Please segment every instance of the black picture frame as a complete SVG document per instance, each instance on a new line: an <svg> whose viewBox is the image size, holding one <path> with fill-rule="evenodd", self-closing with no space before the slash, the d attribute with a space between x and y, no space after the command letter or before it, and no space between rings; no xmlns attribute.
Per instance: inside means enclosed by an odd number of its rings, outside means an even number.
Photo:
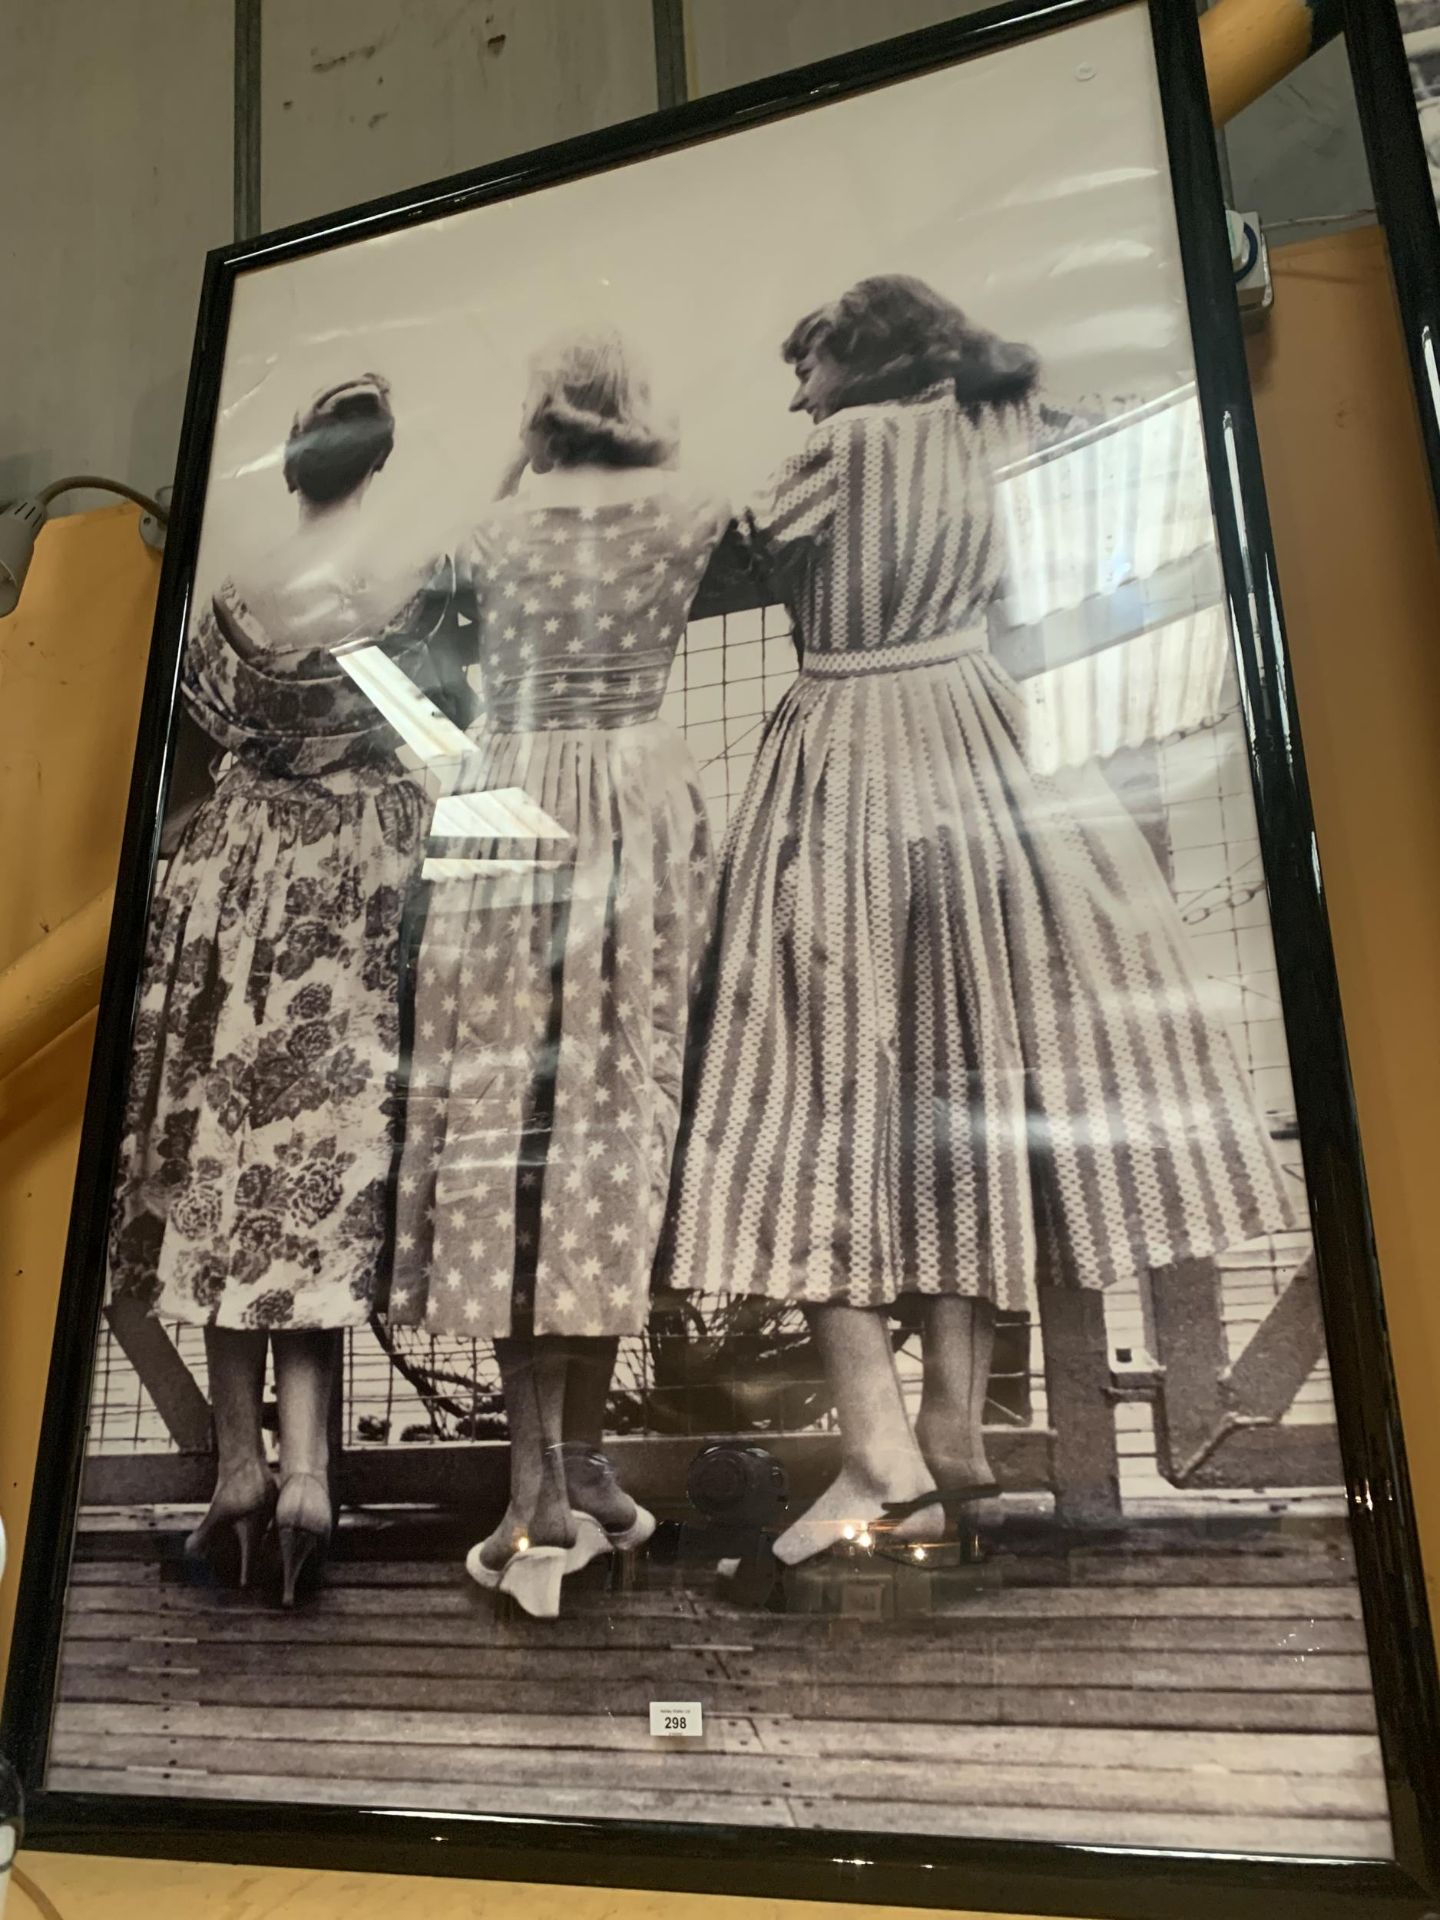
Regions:
<svg viewBox="0 0 1440 1920"><path fill-rule="evenodd" d="M1433 494L1440 511L1440 222L1399 11L1394 0L1344 0L1344 31L1377 206L1383 224Z"/></svg>
<svg viewBox="0 0 1440 1920"><path fill-rule="evenodd" d="M47 1849L484 1877L1142 1920L1264 1920L1283 1910L1322 1920L1421 1920L1440 1904L1440 1701L1407 1471L1304 768L1194 11L1188 0L1148 0L1197 363L1207 456L1245 708L1250 759L1300 1113L1349 1502L1392 1812L1396 1861L1305 1860L1078 1845L973 1841L640 1822L414 1813L52 1792L42 1784L71 1543L79 1496L87 1394L101 1306L109 1195L121 1124L115 1092L124 1077L175 731L180 646L187 630L232 290L238 274L709 138L1077 24L1138 0L1022 0L977 15L211 254L205 274L171 524L139 732L49 1383L3 1721L3 1741L27 1788L30 1842Z"/></svg>

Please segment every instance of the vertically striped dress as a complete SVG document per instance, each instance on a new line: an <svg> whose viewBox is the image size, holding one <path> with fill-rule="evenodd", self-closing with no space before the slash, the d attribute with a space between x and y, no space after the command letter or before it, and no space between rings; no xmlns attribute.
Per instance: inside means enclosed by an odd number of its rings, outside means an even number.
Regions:
<svg viewBox="0 0 1440 1920"><path fill-rule="evenodd" d="M1007 1310L1031 1310L1037 1266L1055 1283L1092 1287L1293 1224L1292 1204L1226 1031L1205 1006L1174 900L1139 829L1101 776L1037 778L1027 765L1021 697L987 650L983 622L1003 569L991 474L997 457L1031 430L1029 408L963 410L944 386L906 402L849 408L822 425L741 521L790 602L803 652L801 674L774 714L728 837L687 1098L687 1119L660 1279L668 1286L880 1307L907 1293L977 1296Z"/></svg>

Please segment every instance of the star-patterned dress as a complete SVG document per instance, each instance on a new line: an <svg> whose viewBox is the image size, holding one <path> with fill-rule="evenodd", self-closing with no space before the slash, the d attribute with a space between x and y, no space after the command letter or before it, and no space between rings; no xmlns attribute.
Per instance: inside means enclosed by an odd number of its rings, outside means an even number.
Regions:
<svg viewBox="0 0 1440 1920"><path fill-rule="evenodd" d="M398 1188L391 1322L480 1337L631 1334L642 1331L675 1142L691 988L704 943L711 873L710 837L696 767L680 733L656 716L691 604L729 515L718 503L669 487L596 506L500 503L474 531L462 563L473 584L485 707L464 791L520 789L561 837L433 842L434 855L476 863L456 877L434 881L414 975L414 1031Z"/></svg>

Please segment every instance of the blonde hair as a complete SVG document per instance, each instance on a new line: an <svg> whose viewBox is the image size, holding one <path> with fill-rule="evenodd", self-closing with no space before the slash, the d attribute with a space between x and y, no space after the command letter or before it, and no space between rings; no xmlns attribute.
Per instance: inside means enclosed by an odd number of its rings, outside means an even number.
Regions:
<svg viewBox="0 0 1440 1920"><path fill-rule="evenodd" d="M536 353L531 362L532 386L521 430L540 439L552 464L561 467L589 464L620 468L663 466L675 455L677 443L674 427L655 418L648 379L617 331L574 331L557 337Z"/></svg>

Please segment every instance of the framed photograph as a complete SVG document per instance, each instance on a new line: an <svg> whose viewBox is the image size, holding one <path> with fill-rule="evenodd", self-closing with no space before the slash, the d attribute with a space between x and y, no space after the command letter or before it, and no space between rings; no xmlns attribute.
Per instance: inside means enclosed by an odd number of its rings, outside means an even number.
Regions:
<svg viewBox="0 0 1440 1920"><path fill-rule="evenodd" d="M208 268L103 998L4 1727L45 1846L1077 1915L1409 1916L1436 1906L1436 1677L1195 28L1187 0L1023 2L214 255Z"/></svg>
<svg viewBox="0 0 1440 1920"><path fill-rule="evenodd" d="M1432 482L1439 503L1440 490L1440 270L1440 10L1433 0L1344 0L1345 32L1377 204L1383 221Z"/></svg>

